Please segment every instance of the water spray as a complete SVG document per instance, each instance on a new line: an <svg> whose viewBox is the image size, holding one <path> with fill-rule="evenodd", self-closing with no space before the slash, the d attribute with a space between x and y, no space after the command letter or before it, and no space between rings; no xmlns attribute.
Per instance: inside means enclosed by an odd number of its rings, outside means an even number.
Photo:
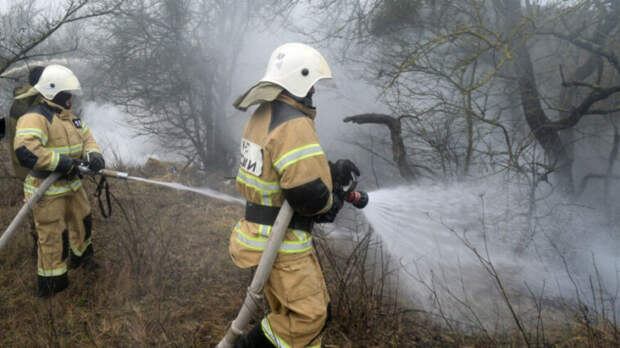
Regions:
<svg viewBox="0 0 620 348"><path fill-rule="evenodd" d="M208 188L200 188L190 187L179 183L158 181L135 176L130 176L128 173L106 169L101 170L97 173L94 173L84 166L80 166L79 168L82 173L93 175L100 175L113 178L136 181L146 183L153 184L170 188L197 193L202 195L236 204L245 205L245 200Z"/></svg>

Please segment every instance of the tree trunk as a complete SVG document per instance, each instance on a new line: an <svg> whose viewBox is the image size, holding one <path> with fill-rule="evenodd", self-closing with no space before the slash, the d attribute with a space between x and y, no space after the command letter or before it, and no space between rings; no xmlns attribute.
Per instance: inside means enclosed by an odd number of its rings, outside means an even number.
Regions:
<svg viewBox="0 0 620 348"><path fill-rule="evenodd" d="M558 128L552 126L552 121L548 118L543 109L537 88L533 65L527 45L527 37L523 33L512 39L510 45L515 59L513 67L517 80L522 107L526 121L532 133L545 152L548 164L554 167L558 185L565 192L572 194L574 191L572 173L572 162L560 137ZM505 19L504 33L507 36L516 31L523 18L520 0L497 0L496 4L501 9Z"/></svg>
<svg viewBox="0 0 620 348"><path fill-rule="evenodd" d="M401 119L403 117L396 118L383 114L360 114L344 118L343 122L352 122L358 124L372 123L385 125L389 129L392 143L393 160L397 164L400 174L407 182L414 182L416 177L416 172L412 165L408 162L407 155L402 136Z"/></svg>

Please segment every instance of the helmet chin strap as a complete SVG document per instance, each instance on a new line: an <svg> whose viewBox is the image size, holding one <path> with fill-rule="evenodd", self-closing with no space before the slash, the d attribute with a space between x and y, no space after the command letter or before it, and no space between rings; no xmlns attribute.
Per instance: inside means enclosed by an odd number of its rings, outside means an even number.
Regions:
<svg viewBox="0 0 620 348"><path fill-rule="evenodd" d="M314 88L311 88L310 90L305 97L301 98L294 95L285 89L284 91L283 89L283 93L300 103L307 107L313 108L313 102L312 97L314 93Z"/></svg>

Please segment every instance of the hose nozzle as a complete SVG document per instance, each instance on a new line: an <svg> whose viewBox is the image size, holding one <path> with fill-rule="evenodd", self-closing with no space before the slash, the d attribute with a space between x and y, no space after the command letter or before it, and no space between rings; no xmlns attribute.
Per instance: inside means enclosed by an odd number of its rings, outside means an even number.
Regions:
<svg viewBox="0 0 620 348"><path fill-rule="evenodd" d="M359 209L362 209L368 204L369 198L367 193L363 191L347 191L345 194L344 200L350 203L354 206Z"/></svg>
<svg viewBox="0 0 620 348"><path fill-rule="evenodd" d="M355 190L357 186L358 182L356 176L352 174L351 183L344 193L343 199L351 204L357 208L360 209L364 208L368 203L369 197L367 193L363 191L357 191Z"/></svg>

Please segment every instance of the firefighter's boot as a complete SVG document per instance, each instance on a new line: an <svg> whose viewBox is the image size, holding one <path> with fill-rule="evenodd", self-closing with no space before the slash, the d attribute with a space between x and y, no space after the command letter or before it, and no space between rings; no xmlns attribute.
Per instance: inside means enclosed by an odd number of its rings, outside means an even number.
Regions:
<svg viewBox="0 0 620 348"><path fill-rule="evenodd" d="M234 348L273 348L274 346L265 336L259 323L249 331L247 335L242 337L235 343Z"/></svg>
<svg viewBox="0 0 620 348"><path fill-rule="evenodd" d="M59 276L46 277L38 276L38 296L42 298L48 298L64 290L68 287L69 283L68 278L66 273Z"/></svg>

